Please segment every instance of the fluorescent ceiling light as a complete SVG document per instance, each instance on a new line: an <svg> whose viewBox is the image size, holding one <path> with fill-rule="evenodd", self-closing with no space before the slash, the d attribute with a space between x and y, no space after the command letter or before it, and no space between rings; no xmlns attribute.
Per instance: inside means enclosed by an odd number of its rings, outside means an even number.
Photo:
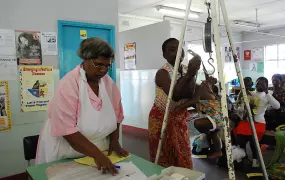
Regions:
<svg viewBox="0 0 285 180"><path fill-rule="evenodd" d="M161 6L156 6L156 9L160 12L164 14L167 14L180 17L184 17L185 15L185 10L171 7L165 6L163 6L159 5ZM189 14L189 18L199 18L199 13L191 11Z"/></svg>
<svg viewBox="0 0 285 180"><path fill-rule="evenodd" d="M240 26L249 27L253 28L260 27L260 24L252 23L253 22L248 22L236 20L235 19L234 24Z"/></svg>

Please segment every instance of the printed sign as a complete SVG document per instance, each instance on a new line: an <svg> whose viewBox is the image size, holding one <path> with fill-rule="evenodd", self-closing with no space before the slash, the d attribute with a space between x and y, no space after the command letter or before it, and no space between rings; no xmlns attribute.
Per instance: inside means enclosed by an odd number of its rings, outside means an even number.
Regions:
<svg viewBox="0 0 285 180"><path fill-rule="evenodd" d="M15 36L16 34L16 52L18 63L18 64L23 65L41 65L42 63L42 53L41 49L40 32L36 31L16 31Z"/></svg>
<svg viewBox="0 0 285 180"><path fill-rule="evenodd" d="M244 60L251 60L251 50L245 50L244 53Z"/></svg>
<svg viewBox="0 0 285 180"><path fill-rule="evenodd" d="M54 91L54 80L53 67L51 66L21 66L20 69L20 75L21 97L21 108L22 112L36 111L47 110L47 106L53 95Z"/></svg>
<svg viewBox="0 0 285 180"><path fill-rule="evenodd" d="M0 132L10 130L12 125L11 120L12 122L11 118L10 103L9 95L8 82L6 81L0 81Z"/></svg>
<svg viewBox="0 0 285 180"><path fill-rule="evenodd" d="M87 39L87 31L85 30L80 30L80 39Z"/></svg>
<svg viewBox="0 0 285 180"><path fill-rule="evenodd" d="M136 69L136 43L129 43L124 46L124 56L125 70L132 70Z"/></svg>

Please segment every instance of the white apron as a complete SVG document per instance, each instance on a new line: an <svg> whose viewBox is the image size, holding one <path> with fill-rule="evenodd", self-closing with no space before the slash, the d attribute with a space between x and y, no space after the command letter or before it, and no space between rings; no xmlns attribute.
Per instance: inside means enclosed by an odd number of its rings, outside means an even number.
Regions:
<svg viewBox="0 0 285 180"><path fill-rule="evenodd" d="M99 87L99 93L101 97L102 101L102 107L100 111L98 111L93 107L91 103L88 95L88 91L86 85L86 80L85 71L82 69L80 69L79 93L80 103L80 110L78 119L77 124L79 131L93 143L102 151L109 149L109 140L108 135L115 131L117 127L117 123L115 113L109 97L106 90L105 85L103 80L100 80ZM44 124L44 127L40 136L37 155L36 164L40 164L68 158L75 158L85 156L75 151L63 137L55 137L51 136L51 123L50 119L47 119Z"/></svg>

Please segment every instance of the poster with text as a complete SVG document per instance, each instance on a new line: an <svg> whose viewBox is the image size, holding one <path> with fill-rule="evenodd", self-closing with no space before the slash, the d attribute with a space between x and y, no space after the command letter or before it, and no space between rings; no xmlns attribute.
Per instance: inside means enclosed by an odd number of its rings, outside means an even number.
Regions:
<svg viewBox="0 0 285 180"><path fill-rule="evenodd" d="M17 76L18 72L17 65L17 61L15 56L1 56L0 54L0 80L8 81L9 80L14 80L18 79Z"/></svg>
<svg viewBox="0 0 285 180"><path fill-rule="evenodd" d="M253 48L252 51L252 59L255 61L264 61L264 48L260 47L258 48Z"/></svg>
<svg viewBox="0 0 285 180"><path fill-rule="evenodd" d="M15 31L13 30L4 29L0 29L0 55L13 56L17 55L16 54L16 50L15 35Z"/></svg>
<svg viewBox="0 0 285 180"><path fill-rule="evenodd" d="M124 46L124 58L125 70L135 70L136 68L136 43L129 43Z"/></svg>
<svg viewBox="0 0 285 180"><path fill-rule="evenodd" d="M41 32L41 40L42 54L45 55L57 55L57 33L55 32Z"/></svg>
<svg viewBox="0 0 285 180"><path fill-rule="evenodd" d="M12 121L11 119L10 102L9 94L8 83L7 81L0 81L0 132L6 131L11 129L12 124L11 121Z"/></svg>
<svg viewBox="0 0 285 180"><path fill-rule="evenodd" d="M19 75L20 73L21 107L21 111L24 112L36 111L47 110L47 106L53 95L54 91L54 80L53 67L51 66L20 66L20 70Z"/></svg>
<svg viewBox="0 0 285 180"><path fill-rule="evenodd" d="M23 65L41 65L42 63L42 53L41 49L40 32L36 31L17 31L15 32L16 40L16 52L17 56L18 64Z"/></svg>

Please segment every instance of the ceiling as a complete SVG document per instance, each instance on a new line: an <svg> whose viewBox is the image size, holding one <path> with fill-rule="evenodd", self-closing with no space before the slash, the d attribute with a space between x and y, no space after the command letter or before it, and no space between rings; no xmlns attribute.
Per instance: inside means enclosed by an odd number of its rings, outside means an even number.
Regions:
<svg viewBox="0 0 285 180"><path fill-rule="evenodd" d="M225 0L229 18L230 21L238 20L251 22L256 23L256 9L258 9L258 23L261 24L260 29L266 29L278 27L285 26L285 0ZM161 5L185 9L186 4L187 0L119 0L119 13L124 14L147 17L150 18L163 19L164 14L162 14L155 9L156 5ZM207 17L207 10L204 4L205 0L192 0L191 10L196 11L201 13L199 18L192 20L198 21L205 22ZM245 29L241 27L233 26L245 30L251 30L248 28ZM189 24L191 25L191 21Z"/></svg>

